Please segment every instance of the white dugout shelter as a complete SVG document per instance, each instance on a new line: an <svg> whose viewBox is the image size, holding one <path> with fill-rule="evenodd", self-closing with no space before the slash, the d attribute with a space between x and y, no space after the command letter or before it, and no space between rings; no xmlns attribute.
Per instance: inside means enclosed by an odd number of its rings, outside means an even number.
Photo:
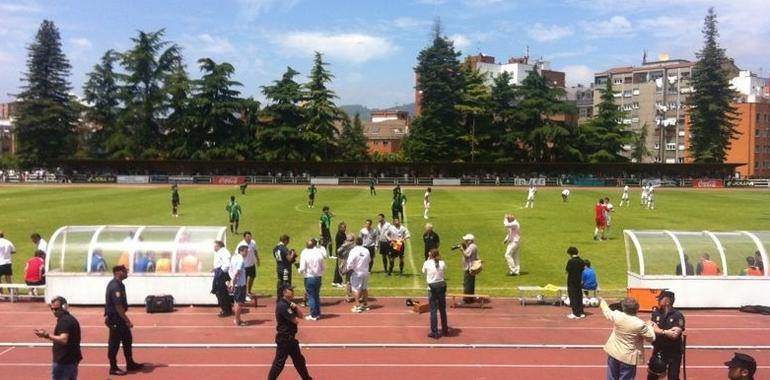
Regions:
<svg viewBox="0 0 770 380"><path fill-rule="evenodd" d="M624 230L627 265L628 288L668 289L676 293L676 307L693 308L733 308L745 305L770 305L768 262L768 251L770 247L770 231L728 231L724 232L702 231ZM747 267L747 257L754 257L758 251L765 268L761 276L742 275L742 271ZM718 275L709 276L697 274L698 263L705 252L720 270ZM692 270L681 270L690 266Z"/></svg>
<svg viewBox="0 0 770 380"><path fill-rule="evenodd" d="M146 295L171 294L177 304L216 304L216 297L210 293L213 275L214 241L220 240L226 243L226 227L204 226L130 226L103 225L99 226L65 226L58 229L49 239L49 250L46 260L46 302L58 295L64 296L70 304L104 305L106 285L113 278L111 267L123 264L129 269L129 277L124 282L130 305L144 304Z"/></svg>

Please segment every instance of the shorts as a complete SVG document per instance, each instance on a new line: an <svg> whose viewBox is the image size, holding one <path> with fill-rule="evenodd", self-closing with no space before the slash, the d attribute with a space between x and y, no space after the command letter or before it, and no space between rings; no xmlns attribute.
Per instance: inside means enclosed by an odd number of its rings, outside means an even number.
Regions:
<svg viewBox="0 0 770 380"><path fill-rule="evenodd" d="M310 200L314 200L315 196L316 195L312 194L308 196Z"/></svg>
<svg viewBox="0 0 770 380"><path fill-rule="evenodd" d="M234 223L239 221L239 217L232 217L231 215L230 220L229 218L230 223Z"/></svg>
<svg viewBox="0 0 770 380"><path fill-rule="evenodd" d="M404 249L405 245L402 244L400 250L394 249L391 245L389 252L388 251L389 256L394 257L399 257L404 255Z"/></svg>
<svg viewBox="0 0 770 380"><path fill-rule="evenodd" d="M603 219L596 218L598 219L595 220L596 224L596 227L601 228L605 227L606 223L607 222Z"/></svg>
<svg viewBox="0 0 770 380"><path fill-rule="evenodd" d="M369 289L368 288L369 273L365 273L359 274L354 271L351 275L350 280L351 289L356 292L358 292Z"/></svg>
<svg viewBox="0 0 770 380"><path fill-rule="evenodd" d="M424 202L424 208L429 209L430 207L430 202Z"/></svg>
<svg viewBox="0 0 770 380"><path fill-rule="evenodd" d="M253 266L245 267L245 272L247 279L248 277L252 278L256 278L256 267L255 265Z"/></svg>
<svg viewBox="0 0 770 380"><path fill-rule="evenodd" d="M38 286L45 285L45 278L42 279L38 281L27 281L25 280L26 285L31 286Z"/></svg>
<svg viewBox="0 0 770 380"><path fill-rule="evenodd" d="M0 275L12 276L13 272L12 271L12 264L3 264L5 265L0 265Z"/></svg>
<svg viewBox="0 0 770 380"><path fill-rule="evenodd" d="M172 207L176 208L177 207L178 207L180 202L178 201L172 201Z"/></svg>
<svg viewBox="0 0 770 380"><path fill-rule="evenodd" d="M246 301L246 287L244 286L237 286L233 288L233 296L234 302L240 304L244 304Z"/></svg>

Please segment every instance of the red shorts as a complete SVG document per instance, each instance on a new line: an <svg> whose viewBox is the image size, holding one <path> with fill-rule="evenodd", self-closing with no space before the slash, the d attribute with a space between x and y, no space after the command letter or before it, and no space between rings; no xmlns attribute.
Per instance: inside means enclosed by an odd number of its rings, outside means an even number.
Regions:
<svg viewBox="0 0 770 380"><path fill-rule="evenodd" d="M596 227L600 228L604 228L606 225L606 220L603 218L598 218L594 221L596 222Z"/></svg>

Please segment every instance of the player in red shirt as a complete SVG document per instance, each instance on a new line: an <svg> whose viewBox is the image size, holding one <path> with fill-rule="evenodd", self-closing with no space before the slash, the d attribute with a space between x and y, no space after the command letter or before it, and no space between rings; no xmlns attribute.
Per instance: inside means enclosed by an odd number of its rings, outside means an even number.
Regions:
<svg viewBox="0 0 770 380"><path fill-rule="evenodd" d="M45 285L45 252L41 250L37 250L32 258L27 261L25 268L25 281L27 285L32 286ZM37 295L36 289L32 289L32 294Z"/></svg>
<svg viewBox="0 0 770 380"><path fill-rule="evenodd" d="M596 224L595 231L593 236L594 240L599 240L600 236L603 241L604 237L606 224L606 220L605 216L606 208L604 202L604 200L600 198L598 202L595 206L595 220Z"/></svg>

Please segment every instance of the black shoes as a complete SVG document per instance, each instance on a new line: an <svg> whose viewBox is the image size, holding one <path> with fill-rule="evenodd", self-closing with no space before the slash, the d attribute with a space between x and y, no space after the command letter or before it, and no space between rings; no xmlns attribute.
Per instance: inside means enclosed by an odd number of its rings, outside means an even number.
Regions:
<svg viewBox="0 0 770 380"><path fill-rule="evenodd" d="M442 336L441 335L437 333L435 333L437 334L431 333L427 335L429 338L438 339Z"/></svg>
<svg viewBox="0 0 770 380"><path fill-rule="evenodd" d="M127 365L127 371L139 371L145 368L145 364L143 363L138 363L134 362Z"/></svg>

